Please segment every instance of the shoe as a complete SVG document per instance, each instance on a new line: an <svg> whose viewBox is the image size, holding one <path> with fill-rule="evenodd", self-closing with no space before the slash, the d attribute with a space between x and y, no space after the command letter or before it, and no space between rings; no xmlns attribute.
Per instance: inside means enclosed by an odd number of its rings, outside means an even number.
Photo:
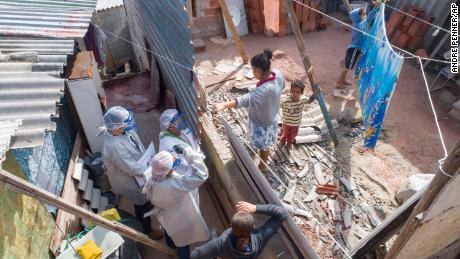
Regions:
<svg viewBox="0 0 460 259"><path fill-rule="evenodd" d="M162 230L153 230L146 235L151 239L155 240L159 240L163 238L164 234Z"/></svg>

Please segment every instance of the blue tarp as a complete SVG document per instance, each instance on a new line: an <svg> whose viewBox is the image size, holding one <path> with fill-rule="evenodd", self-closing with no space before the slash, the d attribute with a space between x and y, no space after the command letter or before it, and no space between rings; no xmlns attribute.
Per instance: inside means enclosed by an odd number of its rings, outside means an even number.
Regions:
<svg viewBox="0 0 460 259"><path fill-rule="evenodd" d="M356 68L355 75L357 82L359 100L365 129L364 143L364 147L375 148L383 122L384 116L396 85L397 79L401 70L403 58L392 49L388 42L385 31L384 12L384 5L382 4L377 14L374 22L369 34L374 36L374 38L367 35L363 50L363 54Z"/></svg>

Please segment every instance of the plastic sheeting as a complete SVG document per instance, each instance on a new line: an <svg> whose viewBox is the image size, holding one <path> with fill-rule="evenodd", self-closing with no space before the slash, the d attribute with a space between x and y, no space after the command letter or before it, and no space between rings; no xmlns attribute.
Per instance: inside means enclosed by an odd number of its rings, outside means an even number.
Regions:
<svg viewBox="0 0 460 259"><path fill-rule="evenodd" d="M384 18L384 4L380 8L370 32L374 37L367 36L363 50L363 54L354 73L357 81L359 99L365 131L364 142L364 147L375 148L383 121L385 113L387 109L397 81L403 62L403 58L392 49L389 44L386 36Z"/></svg>

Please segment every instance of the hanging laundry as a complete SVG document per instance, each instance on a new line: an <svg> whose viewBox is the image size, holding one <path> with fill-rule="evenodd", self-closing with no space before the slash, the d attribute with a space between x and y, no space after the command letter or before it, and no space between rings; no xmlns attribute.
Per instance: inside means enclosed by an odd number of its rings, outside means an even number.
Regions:
<svg viewBox="0 0 460 259"><path fill-rule="evenodd" d="M84 37L84 39L85 45L87 50L92 51L93 51L94 56L98 64L98 65L103 66L105 63L105 51L104 53L105 43L107 37L103 31L103 30L96 26L90 23L88 30Z"/></svg>
<svg viewBox="0 0 460 259"><path fill-rule="evenodd" d="M385 113L387 109L397 81L403 62L403 57L396 53L391 47L386 36L384 17L384 5L382 4L379 9L369 34L374 37L367 36L363 50L363 54L358 64L355 72L355 76L357 83L359 100L365 129L364 146L370 148L375 148L383 121Z"/></svg>

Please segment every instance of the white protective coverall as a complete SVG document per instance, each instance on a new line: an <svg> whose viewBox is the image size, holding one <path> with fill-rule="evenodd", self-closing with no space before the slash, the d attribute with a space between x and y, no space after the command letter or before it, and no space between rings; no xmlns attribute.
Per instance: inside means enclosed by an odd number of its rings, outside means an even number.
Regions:
<svg viewBox="0 0 460 259"><path fill-rule="evenodd" d="M164 180L159 182L152 179L146 184L143 192L147 193L151 202L155 207L154 212L163 227L174 242L176 246L181 247L194 243L209 240L210 233L206 223L203 218L199 206L199 202L193 192L197 191L198 187L204 183L208 177L208 172L203 160L203 156L195 152L187 152L185 158L189 164L188 171L184 174L180 174L174 171L172 175Z"/></svg>
<svg viewBox="0 0 460 259"><path fill-rule="evenodd" d="M145 166L140 165L137 161L144 153L145 149L138 135L133 129L119 136L114 136L106 131L103 137L102 156L103 162L107 170L107 174L113 191L117 196L123 196L133 201L135 205L144 205L147 201L147 196L143 193L141 188L135 180L134 176L141 175L146 170Z"/></svg>

